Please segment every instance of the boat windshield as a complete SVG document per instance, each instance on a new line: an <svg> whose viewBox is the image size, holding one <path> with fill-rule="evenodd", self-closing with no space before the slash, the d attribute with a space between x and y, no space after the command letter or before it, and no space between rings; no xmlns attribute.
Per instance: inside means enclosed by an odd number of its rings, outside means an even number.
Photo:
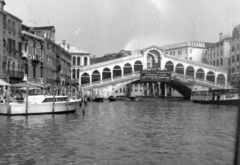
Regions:
<svg viewBox="0 0 240 165"><path fill-rule="evenodd" d="M1 95L0 97L0 103L5 103L5 101L3 97Z"/></svg>
<svg viewBox="0 0 240 165"><path fill-rule="evenodd" d="M207 96L208 92L209 91L192 91L192 96Z"/></svg>

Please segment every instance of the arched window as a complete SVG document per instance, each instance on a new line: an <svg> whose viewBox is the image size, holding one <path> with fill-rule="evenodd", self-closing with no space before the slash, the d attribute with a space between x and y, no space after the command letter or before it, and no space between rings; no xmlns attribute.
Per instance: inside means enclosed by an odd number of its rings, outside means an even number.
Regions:
<svg viewBox="0 0 240 165"><path fill-rule="evenodd" d="M89 65L87 64L88 60L88 58L86 57L84 57L84 66L85 66Z"/></svg>
<svg viewBox="0 0 240 165"><path fill-rule="evenodd" d="M77 65L80 66L80 57L78 57L77 60Z"/></svg>
<svg viewBox="0 0 240 165"><path fill-rule="evenodd" d="M77 58L73 57L72 65L76 65L76 59Z"/></svg>

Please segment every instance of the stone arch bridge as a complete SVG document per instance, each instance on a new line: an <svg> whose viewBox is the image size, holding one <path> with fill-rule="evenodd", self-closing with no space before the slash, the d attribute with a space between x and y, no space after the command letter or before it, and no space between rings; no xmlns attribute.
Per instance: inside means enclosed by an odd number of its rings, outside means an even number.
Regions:
<svg viewBox="0 0 240 165"><path fill-rule="evenodd" d="M80 69L79 75L72 75L72 77L79 77L79 86L82 90L87 91L96 91L100 93L106 97L112 94L119 88L127 84L141 80L140 79L140 74L142 70L153 69L166 70L171 71L171 77L170 81L164 81L158 82L152 85L149 83L145 83L146 87L150 86L155 90L159 91L159 93L167 93L166 85L171 87L175 89L180 93L186 98L189 98L190 96L191 89L201 87L206 88L232 88L227 85L227 72L221 68L197 62L189 60L181 59L174 56L169 55L165 55L163 50L160 47L152 46L147 48L140 51L135 51L129 56L82 67Z"/></svg>

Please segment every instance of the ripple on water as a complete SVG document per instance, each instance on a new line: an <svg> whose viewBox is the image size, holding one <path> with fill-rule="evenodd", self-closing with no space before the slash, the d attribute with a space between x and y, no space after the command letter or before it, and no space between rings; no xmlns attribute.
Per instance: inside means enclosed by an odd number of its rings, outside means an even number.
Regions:
<svg viewBox="0 0 240 165"><path fill-rule="evenodd" d="M142 99L137 102L123 101L96 103L89 103L85 108L85 115L83 116L80 108L75 114L61 115L47 115L23 117L22 116L10 117L0 116L0 164L104 164L178 164L182 165L205 164L230 164L233 158L236 117L237 107L193 104L191 101L159 99Z"/></svg>

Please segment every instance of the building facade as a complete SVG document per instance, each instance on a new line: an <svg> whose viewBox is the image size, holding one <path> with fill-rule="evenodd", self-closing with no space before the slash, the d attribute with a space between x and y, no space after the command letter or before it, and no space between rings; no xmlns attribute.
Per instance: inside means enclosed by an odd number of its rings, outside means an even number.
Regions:
<svg viewBox="0 0 240 165"><path fill-rule="evenodd" d="M70 50L69 51L71 55L71 63L72 61L71 70L71 74L72 72L71 78L74 80L79 80L79 74L82 66L86 66L90 65L90 53L80 50L79 50L74 47L70 47Z"/></svg>
<svg viewBox="0 0 240 165"><path fill-rule="evenodd" d="M11 14L4 10L5 2L6 1L2 0L0 2L0 23L1 21L0 28L0 79L4 79L4 80L9 82L10 83L16 83L20 82L23 78L24 76L24 66L25 60L21 58L22 38L21 31L21 27L22 21L17 17Z"/></svg>
<svg viewBox="0 0 240 165"><path fill-rule="evenodd" d="M230 54L230 58L229 62L230 66L229 72L230 76L229 75L229 80L234 87L238 87L239 89L240 77L240 24L235 26L232 32L231 45Z"/></svg>
<svg viewBox="0 0 240 165"><path fill-rule="evenodd" d="M229 36L223 36L223 35L221 32L219 35L219 41L209 46L205 55L203 58L203 63L204 63L218 67L222 68L227 71L229 72L229 67L230 51L231 45L230 47L231 37Z"/></svg>
<svg viewBox="0 0 240 165"><path fill-rule="evenodd" d="M208 46L212 44L212 43L203 42L195 41L187 41L189 42L185 42L173 44L162 46L160 46L165 52L166 55L174 56L177 58L185 59L186 60L190 60L198 62L202 62L203 57L206 52Z"/></svg>

